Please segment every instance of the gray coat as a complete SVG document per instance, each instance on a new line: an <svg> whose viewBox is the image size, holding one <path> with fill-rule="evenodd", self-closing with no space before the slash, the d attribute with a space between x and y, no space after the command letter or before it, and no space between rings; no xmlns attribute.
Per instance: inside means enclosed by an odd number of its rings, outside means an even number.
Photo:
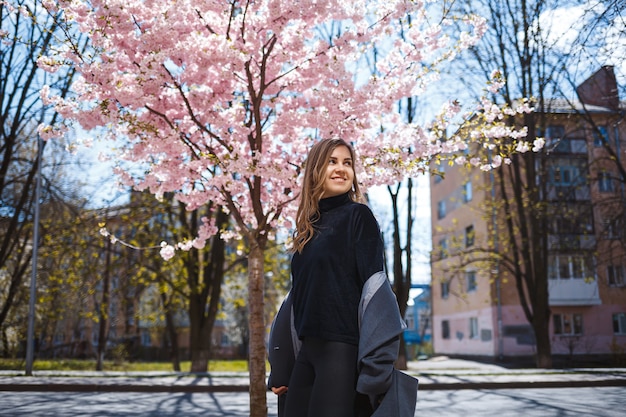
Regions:
<svg viewBox="0 0 626 417"><path fill-rule="evenodd" d="M372 417L414 417L417 397L418 379L395 369L393 365L398 356L399 344L399 336L406 327L400 315L395 295L385 273L380 272L371 276L364 286L359 307L360 333L358 360L358 368L357 391L367 395L375 409Z"/></svg>
<svg viewBox="0 0 626 417"><path fill-rule="evenodd" d="M418 382L415 378L397 370L393 366L398 354L399 344L399 336L406 326L400 316L396 299L386 276L382 271L368 278L363 288L359 309L359 318L360 336L358 354L358 366L357 391L368 396L375 410L371 417L413 417L416 405ZM300 345L293 326L293 316L290 293L288 294L273 322L269 338L269 359L271 371L267 387L287 385ZM279 400L279 417L281 414L285 394Z"/></svg>

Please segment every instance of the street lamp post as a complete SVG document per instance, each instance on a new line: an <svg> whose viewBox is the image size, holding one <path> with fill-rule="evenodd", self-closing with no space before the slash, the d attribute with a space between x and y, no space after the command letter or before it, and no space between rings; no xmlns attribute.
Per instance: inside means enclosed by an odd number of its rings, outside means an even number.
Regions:
<svg viewBox="0 0 626 417"><path fill-rule="evenodd" d="M37 145L37 169L34 208L35 210L33 223L32 268L30 287L30 294L28 320L26 361L25 372L25 376L32 376L34 349L34 333L35 311L36 289L36 282L38 259L39 227L39 220L41 185L42 150L43 146L41 138L38 136Z"/></svg>

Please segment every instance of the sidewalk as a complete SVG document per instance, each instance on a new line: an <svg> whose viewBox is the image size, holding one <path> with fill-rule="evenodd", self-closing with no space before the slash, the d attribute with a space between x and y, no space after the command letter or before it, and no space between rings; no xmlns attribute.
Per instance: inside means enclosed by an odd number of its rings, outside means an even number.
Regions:
<svg viewBox="0 0 626 417"><path fill-rule="evenodd" d="M170 372L89 372L77 371L73 372L35 371L33 377L25 377L23 371L0 371L0 391L129 392L247 392L249 387L248 373L216 373L194 374ZM557 370L525 369L513 370L495 365L443 357L436 357L428 360L410 362L406 372L418 378L420 390L438 390L571 387L626 386L626 368L577 369Z"/></svg>
<svg viewBox="0 0 626 417"><path fill-rule="evenodd" d="M509 369L501 366L466 360L448 358L441 356L422 361L409 362L407 372L419 378L419 390L495 389L530 388L585 387L616 386L626 386L626 368L586 368L564 369Z"/></svg>

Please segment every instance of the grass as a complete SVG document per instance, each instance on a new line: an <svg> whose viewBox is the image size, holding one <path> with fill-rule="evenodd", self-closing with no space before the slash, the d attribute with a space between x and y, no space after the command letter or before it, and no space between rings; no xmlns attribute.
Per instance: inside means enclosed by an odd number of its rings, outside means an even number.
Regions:
<svg viewBox="0 0 626 417"><path fill-rule="evenodd" d="M57 360L34 360L33 365L33 371L95 371L96 365L96 360L76 360L70 359L64 360L61 359ZM104 361L103 366L104 371L147 372L152 371L173 372L173 367L170 362L130 362ZM247 372L249 367L246 360L217 360L209 362L209 372ZM0 358L0 370L25 370L25 361L22 359L10 359ZM181 371L186 372L190 370L191 361L183 361L181 364Z"/></svg>

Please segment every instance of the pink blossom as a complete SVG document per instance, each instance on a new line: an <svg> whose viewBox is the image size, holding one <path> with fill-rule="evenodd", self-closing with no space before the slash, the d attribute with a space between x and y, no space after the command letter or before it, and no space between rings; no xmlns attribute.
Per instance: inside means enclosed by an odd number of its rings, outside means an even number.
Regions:
<svg viewBox="0 0 626 417"><path fill-rule="evenodd" d="M225 239L238 238L250 231L273 240L276 229L292 229L304 159L311 145L321 138L340 137L354 144L359 158L358 177L364 186L388 183L423 172L425 163L438 156L466 164L467 141L493 150L498 140L522 137L520 132L502 125L503 118L511 112L485 99L476 111L488 122L465 137L444 138L453 120L460 118L461 104L451 99L428 125L408 124L398 112L398 101L412 95L419 95L440 81L436 70L476 42L486 29L485 20L478 16L462 17L463 32L452 38L429 15L424 2L399 0L345 2L338 0L309 1L263 0L248 3L246 13L231 13L232 2L208 2L200 0L73 0L44 3L50 7L57 3L63 15L90 39L93 50L81 56L71 47L55 56L41 57L39 65L51 72L63 65L72 65L79 75L73 87L74 97L62 100L45 89L41 95L69 121L77 122L86 130L107 128L110 140L126 139L116 158L142 168L128 173L116 167L121 183L160 195L171 191L191 210L213 201L238 218L234 231L220 231ZM175 250L197 247L220 230L207 220L197 235L177 244L162 244L161 256L172 257ZM331 22L341 22L341 30L331 39L321 35ZM61 127L41 126L40 135L52 138L63 133ZM368 67L373 49L378 52L375 68ZM482 162L471 157L470 163L478 167ZM495 73L491 88L499 87Z"/></svg>
<svg viewBox="0 0 626 417"><path fill-rule="evenodd" d="M530 149L528 142L523 141L519 141L516 147L516 151L520 153L525 153L529 151Z"/></svg>
<svg viewBox="0 0 626 417"><path fill-rule="evenodd" d="M542 138L538 138L534 140L533 145L533 149L532 147L533 152L537 152L543 148L545 144L545 140Z"/></svg>
<svg viewBox="0 0 626 417"><path fill-rule="evenodd" d="M168 260L172 258L175 254L175 250L174 246L170 245L165 242L162 242L161 245L160 253L161 257L165 260Z"/></svg>

